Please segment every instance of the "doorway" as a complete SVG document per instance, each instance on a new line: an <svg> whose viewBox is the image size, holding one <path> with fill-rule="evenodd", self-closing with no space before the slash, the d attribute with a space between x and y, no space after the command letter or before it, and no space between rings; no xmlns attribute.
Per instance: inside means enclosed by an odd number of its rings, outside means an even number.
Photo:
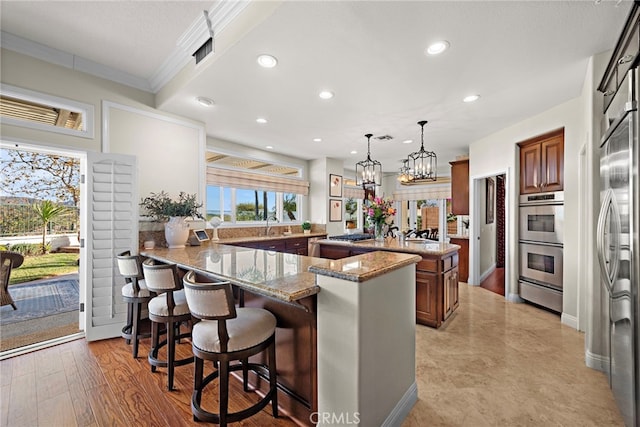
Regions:
<svg viewBox="0 0 640 427"><path fill-rule="evenodd" d="M509 236L511 232L509 225L512 221L510 217L511 213L509 207L509 170L480 176L472 177L472 202L471 211L472 215L471 226L470 259L470 271L469 284L476 285L503 296L508 299L513 299L509 292L509 275L511 270L509 248Z"/></svg>
<svg viewBox="0 0 640 427"><path fill-rule="evenodd" d="M23 254L25 260L22 266L12 271L9 292L16 301L16 311L10 306L1 307L0 325L2 336L1 359L85 336L82 332L84 322L79 309L83 293L79 274L80 256L79 232L80 222L79 208L80 202L80 168L83 157L82 153L32 145L2 141L0 145L5 182L2 192L3 225L2 230L2 248Z"/></svg>

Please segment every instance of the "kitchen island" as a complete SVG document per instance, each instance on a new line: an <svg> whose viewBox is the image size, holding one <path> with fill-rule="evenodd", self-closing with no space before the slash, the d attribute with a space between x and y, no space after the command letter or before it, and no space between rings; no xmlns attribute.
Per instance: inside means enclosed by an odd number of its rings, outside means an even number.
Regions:
<svg viewBox="0 0 640 427"><path fill-rule="evenodd" d="M311 425L327 417L341 417L354 425L399 425L417 400L417 389L415 381L415 320L412 312L405 309L415 304L415 265L421 258L414 255L386 252L373 252L337 261L258 249L207 242L201 246L172 249L160 248L142 251L142 255L217 279L228 280L233 284L240 303L249 306L264 307L277 317L276 346L278 373L279 406L300 424ZM267 385L253 377L254 386Z"/></svg>
<svg viewBox="0 0 640 427"><path fill-rule="evenodd" d="M422 257L416 268L416 322L425 325L437 328L455 312L459 305L458 292L458 255L459 245L435 242L430 240L420 239L406 239L401 242L397 239L388 238L383 241L370 240L354 241L349 241L326 239L316 241L315 244L320 245L320 256L324 258L339 259L373 251L384 251L416 254Z"/></svg>

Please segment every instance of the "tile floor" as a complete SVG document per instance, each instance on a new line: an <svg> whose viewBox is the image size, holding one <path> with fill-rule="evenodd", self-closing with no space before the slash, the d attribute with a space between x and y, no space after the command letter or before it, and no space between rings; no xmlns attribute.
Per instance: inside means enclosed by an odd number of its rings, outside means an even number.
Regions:
<svg viewBox="0 0 640 427"><path fill-rule="evenodd" d="M434 426L624 426L615 403L605 374L589 368L584 364L584 334L561 324L560 316L526 304L507 303L503 297L487 290L460 283L460 306L456 313L438 330L418 325L416 347L417 380L419 400L403 424L404 427Z"/></svg>

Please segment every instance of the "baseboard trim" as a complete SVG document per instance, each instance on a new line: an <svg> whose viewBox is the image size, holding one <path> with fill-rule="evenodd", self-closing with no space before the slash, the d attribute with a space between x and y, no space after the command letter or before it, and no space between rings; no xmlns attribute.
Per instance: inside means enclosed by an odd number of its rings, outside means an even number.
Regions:
<svg viewBox="0 0 640 427"><path fill-rule="evenodd" d="M494 272L496 268L496 264L495 263L489 267L486 271L481 274L480 278L480 282L484 281L490 274Z"/></svg>
<svg viewBox="0 0 640 427"><path fill-rule="evenodd" d="M416 382L414 382L407 390L383 423L382 427L400 426L408 415L418 399L417 388Z"/></svg>
<svg viewBox="0 0 640 427"><path fill-rule="evenodd" d="M561 323L568 326L573 328L574 329L578 330L578 321L577 317L570 315L567 314L563 312L561 315Z"/></svg>
<svg viewBox="0 0 640 427"><path fill-rule="evenodd" d="M585 363L587 367L600 371L608 375L609 373L609 367L610 365L608 357L598 354L593 353L588 350L585 350Z"/></svg>

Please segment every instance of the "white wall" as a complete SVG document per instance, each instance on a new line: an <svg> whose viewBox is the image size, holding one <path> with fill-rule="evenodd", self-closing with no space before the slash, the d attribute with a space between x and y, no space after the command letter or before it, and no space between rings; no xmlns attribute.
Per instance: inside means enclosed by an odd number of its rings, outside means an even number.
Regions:
<svg viewBox="0 0 640 427"><path fill-rule="evenodd" d="M93 138L85 138L32 129L4 124L0 125L0 132L5 140L18 140L38 145L55 146L64 147L81 151L101 151L102 135L101 119L102 113L102 100L108 100L125 104L143 109L152 110L154 99L153 94L138 90L64 67L56 65L8 50L1 49L0 79L3 83L43 93L66 98L93 105L95 114L94 123L95 129Z"/></svg>
<svg viewBox="0 0 640 427"><path fill-rule="evenodd" d="M485 178L480 186L480 191L477 198L480 202L480 217L478 223L480 230L480 273L483 278L490 274L496 262L496 222L495 212L496 202L495 191L497 182L495 176L493 177L494 187L494 196L493 200L494 220L490 225L486 223L487 196L486 189L487 181Z"/></svg>
<svg viewBox="0 0 640 427"><path fill-rule="evenodd" d="M109 152L134 155L137 159L139 195L142 199L150 194L164 191L176 198L180 192L197 195L200 202L205 202L204 169L204 159L205 131L203 125L127 107L117 104L104 107L106 117L103 121L107 127L104 134L104 151Z"/></svg>
<svg viewBox="0 0 640 427"><path fill-rule="evenodd" d="M334 222L329 222L329 174L344 175L343 163L341 160L329 158L322 158L313 160L309 162L309 180L310 184L309 203L309 220L313 223L326 224L326 231L328 235L338 235L344 233L344 221Z"/></svg>
<svg viewBox="0 0 640 427"><path fill-rule="evenodd" d="M506 208L514 213L511 221L507 225L509 239L506 243L507 250L506 261L510 267L509 277L505 277L505 294L518 294L518 252L517 207L519 191L519 154L516 143L564 126L565 132L564 172L565 210L565 218L578 218L578 178L576 173L578 166L579 150L586 141L589 133L584 115L584 100L580 96L517 124L488 136L470 145L470 178L492 176L503 170L508 170L510 175L506 183L507 200L510 205ZM563 313L574 318L577 316L578 225L578 221L566 221L564 232L564 286ZM473 265L473 258L479 255L471 248L470 253L470 265ZM476 196L472 185L470 191L470 199L474 200ZM472 228L476 221L472 218Z"/></svg>

